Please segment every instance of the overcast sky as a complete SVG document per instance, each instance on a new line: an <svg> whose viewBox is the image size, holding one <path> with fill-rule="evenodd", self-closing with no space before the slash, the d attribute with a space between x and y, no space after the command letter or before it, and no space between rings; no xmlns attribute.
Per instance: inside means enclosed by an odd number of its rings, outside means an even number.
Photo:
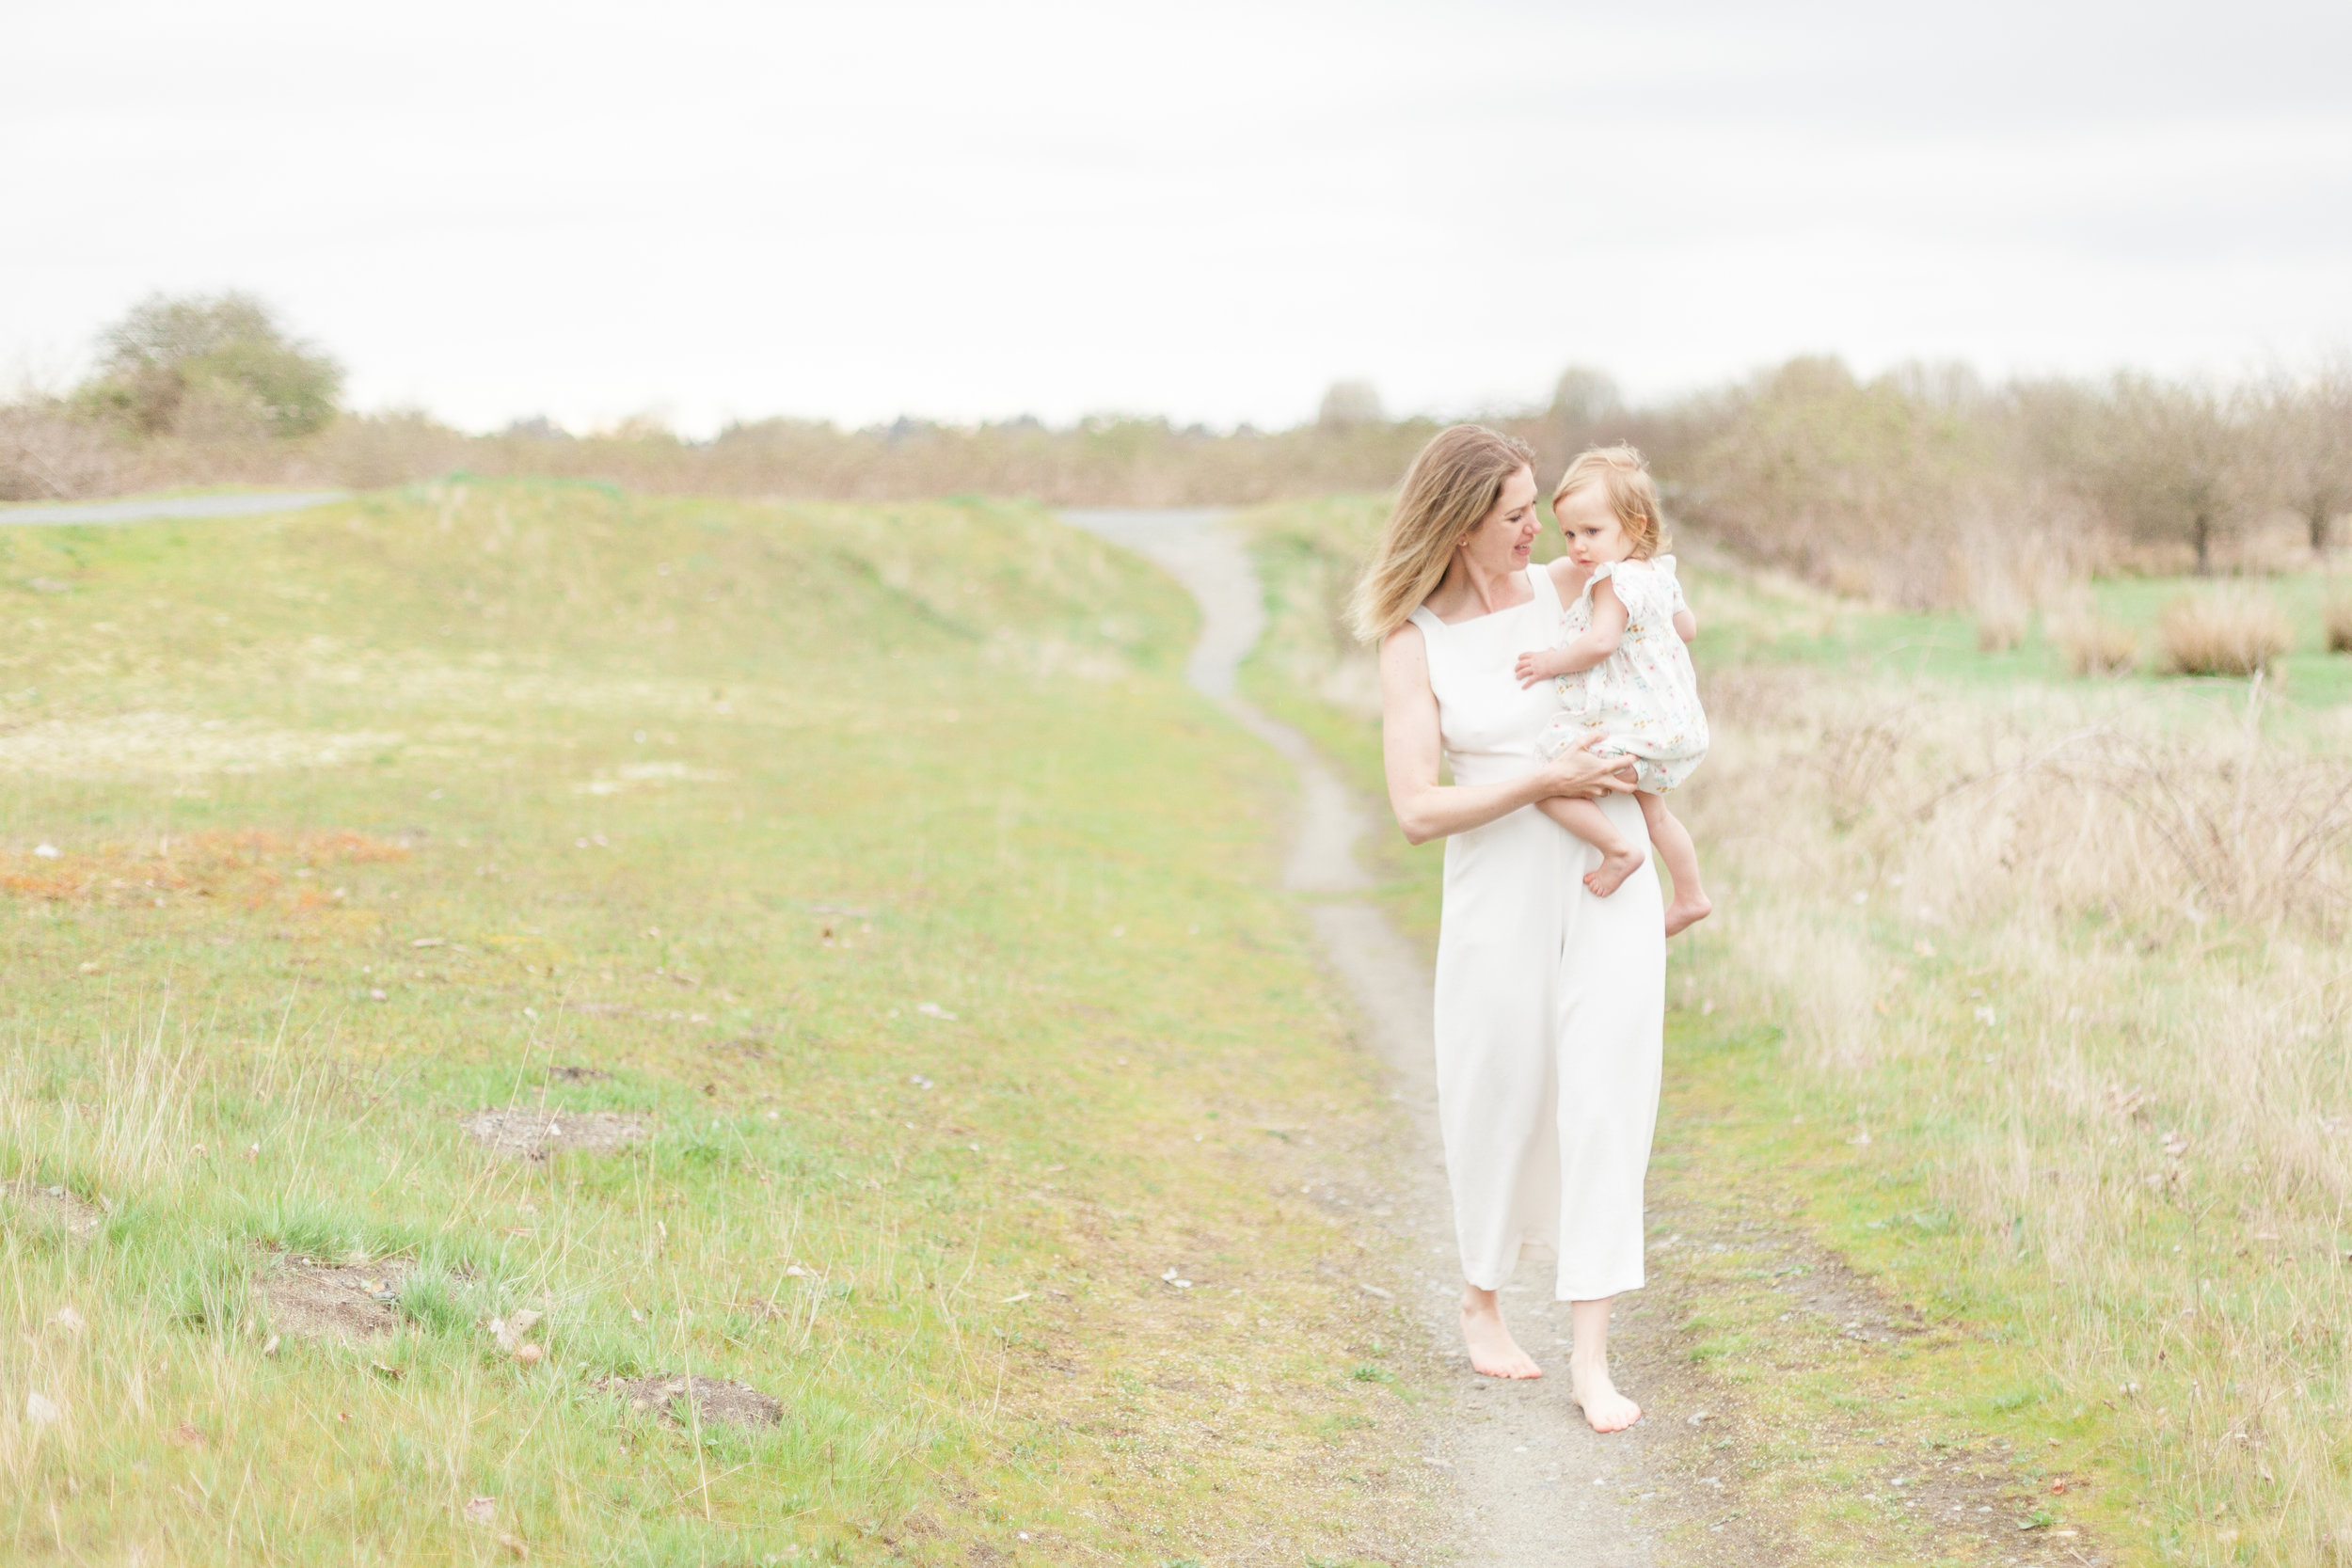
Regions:
<svg viewBox="0 0 2352 1568"><path fill-rule="evenodd" d="M1782 5L1034 3L636 4L0 4L0 354L55 380L79 372L94 331L151 290L252 289L347 365L358 405L416 404L476 429L542 411L579 429L651 408L692 433L774 412L848 420L1146 411L1218 423L1295 421L1335 377L1369 377L1393 409L1453 413L1540 400L1565 363L1600 365L1639 395L1700 387L1798 352L1835 352L1869 370L1912 357L1963 358L1993 373L2139 367L2231 374L2352 344L2352 6L2132 4Z"/></svg>

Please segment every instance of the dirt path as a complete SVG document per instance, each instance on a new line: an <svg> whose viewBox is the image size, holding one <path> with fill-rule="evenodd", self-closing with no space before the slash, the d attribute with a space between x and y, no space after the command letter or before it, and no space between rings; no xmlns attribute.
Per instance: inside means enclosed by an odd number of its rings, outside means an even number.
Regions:
<svg viewBox="0 0 2352 1568"><path fill-rule="evenodd" d="M1386 1173L1397 1227L1423 1265L1412 1301L1436 1350L1452 1370L1428 1459L1451 1475L1461 1526L1457 1561L1507 1568L1576 1562L1581 1568L1649 1568L1660 1560L1643 1504L1667 1490L1661 1445L1672 1442L1674 1415L1652 1404L1643 1424L1608 1439L1595 1436L1567 1402L1565 1368L1569 1325L1565 1305L1551 1301L1548 1269L1531 1264L1508 1290L1507 1308L1522 1343L1553 1370L1541 1381L1509 1384L1473 1374L1460 1350L1455 1307L1460 1285L1437 1117L1431 1045L1431 983L1426 964L1389 920L1359 894L1370 884L1352 849L1368 820L1364 809L1301 736L1235 695L1235 672L1263 629L1259 578L1241 542L1218 527L1216 511L1065 512L1067 520L1146 555L1183 583L1200 603L1205 624L1187 677L1295 765L1300 781L1301 813L1285 882L1303 896L1332 969L1346 984L1366 1023L1367 1037L1396 1075L1395 1091L1412 1131L1403 1168ZM1653 1360L1639 1310L1619 1324L1616 1339L1628 1367Z"/></svg>
<svg viewBox="0 0 2352 1568"><path fill-rule="evenodd" d="M328 491L154 498L0 507L0 526L26 525L119 524L159 519L246 516L302 510L347 498L348 492Z"/></svg>

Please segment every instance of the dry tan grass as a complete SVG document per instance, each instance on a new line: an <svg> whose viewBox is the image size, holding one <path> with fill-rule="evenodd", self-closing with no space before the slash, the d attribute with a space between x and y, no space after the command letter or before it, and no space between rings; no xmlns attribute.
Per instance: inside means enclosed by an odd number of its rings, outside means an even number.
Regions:
<svg viewBox="0 0 2352 1568"><path fill-rule="evenodd" d="M2149 1466L2149 1521L2184 1537L2185 1560L2224 1560L2240 1541L2268 1562L2329 1564L2343 1526L2344 1394L2352 1315L2336 1224L2352 1194L2352 997L2342 960L2352 892L2352 772L2336 739L2282 730L2260 699L2217 703L2202 692L2018 687L1992 692L1821 681L1817 672L1744 668L1714 681L1715 748L1681 809L1731 891L1692 956L1713 996L1786 1019L1793 1051L1869 1118L1872 1159L1927 1174L1934 1202L1980 1240L1990 1300L2030 1290L2054 1406L2107 1402L2136 1462Z"/></svg>
<svg viewBox="0 0 2352 1568"><path fill-rule="evenodd" d="M1980 652L2005 652L2016 647L2024 641L2030 625L2030 614L2024 603L2013 598L2002 597L1979 600L1975 610L1976 641Z"/></svg>
<svg viewBox="0 0 2352 1568"><path fill-rule="evenodd" d="M2168 669L2185 674L2246 676L2269 669L2294 643L2294 628L2267 593L2261 590L2233 587L2178 598L2166 608L2159 620L2158 637Z"/></svg>
<svg viewBox="0 0 2352 1568"><path fill-rule="evenodd" d="M2352 653L2352 588L2340 584L2332 587L2323 606L2323 630L2327 650L2331 653Z"/></svg>
<svg viewBox="0 0 2352 1568"><path fill-rule="evenodd" d="M2088 612L2058 622L2052 628L2052 638L2064 653L2071 672L2078 677L2126 673L2137 664L2140 655L2140 638L2134 628L2094 613Z"/></svg>

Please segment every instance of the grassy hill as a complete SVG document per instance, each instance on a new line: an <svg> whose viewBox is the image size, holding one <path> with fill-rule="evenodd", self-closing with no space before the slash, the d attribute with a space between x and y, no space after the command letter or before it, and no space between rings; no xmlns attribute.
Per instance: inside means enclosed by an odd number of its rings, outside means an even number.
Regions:
<svg viewBox="0 0 2352 1568"><path fill-rule="evenodd" d="M168 1562L497 1560L675 1562L1183 1560L1276 1550L1335 1561L1415 1531L1422 1508L1406 1386L1373 1371L1397 1340L1397 1310L1353 1288L1357 1242L1299 1193L1301 1167L1383 1126L1376 1097L1269 876L1288 777L1178 682L1191 611L1173 586L1031 509L978 504L784 507L634 499L588 484L463 482L260 520L0 532L0 1203L8 1286L0 1364L0 1533L11 1557Z"/></svg>

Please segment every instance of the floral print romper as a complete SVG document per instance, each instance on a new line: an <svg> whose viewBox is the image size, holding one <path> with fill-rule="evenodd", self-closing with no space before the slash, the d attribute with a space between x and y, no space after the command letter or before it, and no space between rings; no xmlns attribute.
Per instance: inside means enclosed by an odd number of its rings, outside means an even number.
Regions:
<svg viewBox="0 0 2352 1568"><path fill-rule="evenodd" d="M1539 739L1543 754L1550 758L1597 731L1605 737L1592 747L1594 755L1628 757L1635 763L1637 789L1662 796L1684 781L1705 756L1710 739L1688 651L1673 626L1673 616L1684 604L1672 555L1599 564L1564 617L1560 647L1591 628L1595 587L1609 578L1629 616L1618 650L1587 671L1556 678L1560 706Z"/></svg>

